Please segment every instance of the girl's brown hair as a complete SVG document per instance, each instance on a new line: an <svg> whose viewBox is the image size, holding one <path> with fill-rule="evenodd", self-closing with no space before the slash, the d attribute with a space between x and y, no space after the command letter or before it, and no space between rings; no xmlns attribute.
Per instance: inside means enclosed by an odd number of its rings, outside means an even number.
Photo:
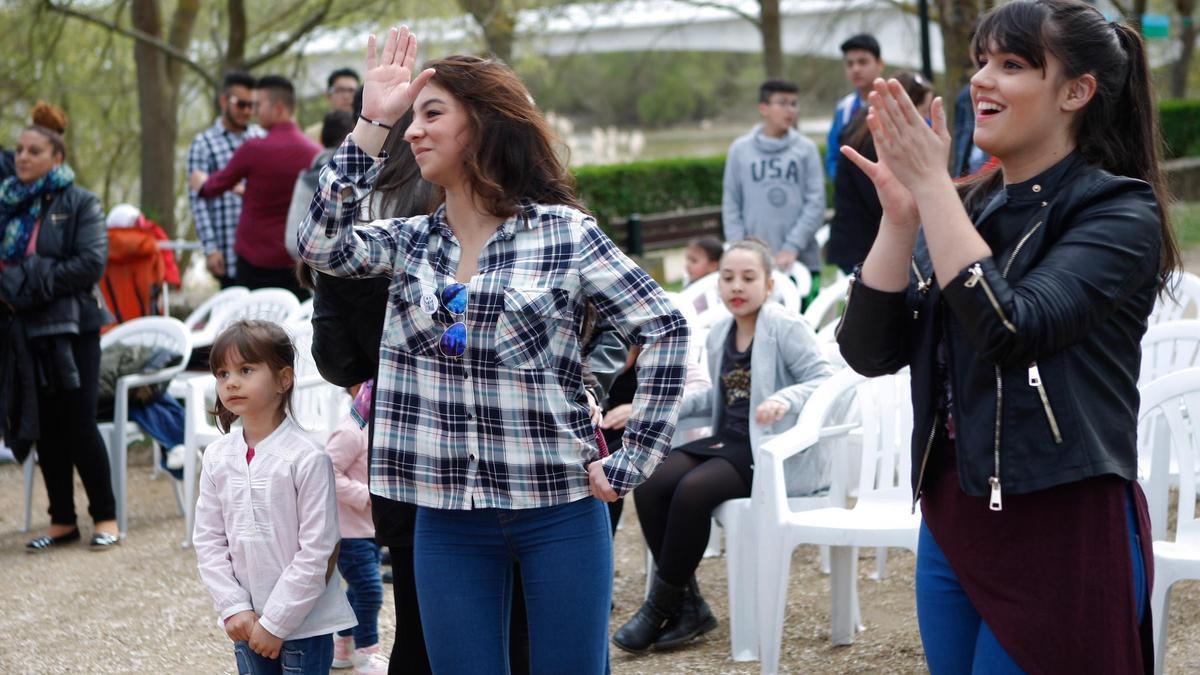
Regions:
<svg viewBox="0 0 1200 675"><path fill-rule="evenodd" d="M544 204L570 206L581 211L585 210L575 194L573 177L555 152L556 137L524 86L512 70L499 61L459 55L429 62L424 66L437 71L431 81L452 95L464 108L467 114L470 139L464 151L464 168L468 184L493 216L511 216L516 214L522 201Z"/></svg>
<svg viewBox="0 0 1200 675"><path fill-rule="evenodd" d="M222 331L212 344L209 359L211 373L215 376L235 355L247 363L262 363L268 367L275 379L279 380L284 369L294 369L295 359L295 348L289 336L277 323L247 319L234 322ZM214 411L209 412L217 418L220 431L227 433L238 416L225 408L218 395ZM282 394L279 411L291 416L294 378Z"/></svg>

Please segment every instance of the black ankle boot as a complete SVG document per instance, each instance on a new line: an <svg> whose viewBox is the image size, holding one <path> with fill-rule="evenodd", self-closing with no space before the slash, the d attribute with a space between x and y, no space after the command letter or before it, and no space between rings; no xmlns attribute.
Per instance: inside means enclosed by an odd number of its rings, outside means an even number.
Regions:
<svg viewBox="0 0 1200 675"><path fill-rule="evenodd" d="M676 648L697 637L717 628L717 620L700 594L695 576L693 576L685 588L683 603L679 615L667 623L654 645L654 650L666 650Z"/></svg>
<svg viewBox="0 0 1200 675"><path fill-rule="evenodd" d="M643 653L650 649L659 637L663 627L680 613L685 593L686 587L674 586L664 581L655 574L648 597L636 614L613 634L613 642L622 650L633 653Z"/></svg>

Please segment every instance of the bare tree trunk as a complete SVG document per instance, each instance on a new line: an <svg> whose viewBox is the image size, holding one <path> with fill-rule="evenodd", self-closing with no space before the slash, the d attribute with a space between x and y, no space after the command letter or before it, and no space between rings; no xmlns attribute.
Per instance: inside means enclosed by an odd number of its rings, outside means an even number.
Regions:
<svg viewBox="0 0 1200 675"><path fill-rule="evenodd" d="M140 116L141 204L148 217L158 222L167 233L174 233L174 186L175 182L174 147L177 134L177 124L174 105L175 93L168 77L165 54L141 41L135 41L133 46L137 70L138 99ZM162 36L162 24L158 3L153 0L134 0L131 6L131 18L135 28L156 38Z"/></svg>
<svg viewBox="0 0 1200 675"><path fill-rule="evenodd" d="M1172 67L1170 83L1170 93L1173 98L1186 98L1188 82L1197 34L1197 30L1192 16L1196 7L1196 0L1175 0L1175 6L1182 21L1182 26L1180 34L1180 55Z"/></svg>
<svg viewBox="0 0 1200 675"><path fill-rule="evenodd" d="M961 87L968 82L974 68L969 50L972 34L980 15L980 0L937 0L938 20L943 40L943 54L945 65L944 77L937 90L943 98L947 120L954 121L956 97Z"/></svg>
<svg viewBox="0 0 1200 675"><path fill-rule="evenodd" d="M760 11L759 26L762 37L764 69L768 78L784 76L784 60L781 35L781 17L779 0L760 0Z"/></svg>
<svg viewBox="0 0 1200 675"><path fill-rule="evenodd" d="M504 0L457 0L461 9L471 15L482 30L487 49L495 57L511 65L513 46L515 39L516 18L515 13L505 6Z"/></svg>

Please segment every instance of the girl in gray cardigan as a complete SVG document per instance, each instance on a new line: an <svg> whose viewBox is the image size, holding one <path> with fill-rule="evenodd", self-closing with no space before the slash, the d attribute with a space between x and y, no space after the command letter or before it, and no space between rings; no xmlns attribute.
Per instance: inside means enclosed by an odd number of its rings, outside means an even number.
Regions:
<svg viewBox="0 0 1200 675"><path fill-rule="evenodd" d="M712 387L685 394L680 417L707 416L713 435L676 448L634 494L643 535L658 567L649 595L640 609L613 637L614 644L627 652L674 648L716 627L716 620L699 593L694 574L707 544L713 510L726 500L750 497L755 448L768 436L792 427L805 400L831 372L813 331L801 316L767 300L772 292L771 255L761 241L750 239L733 244L720 258L719 294L732 315L713 326L706 343ZM827 463L814 456L814 466L802 476L807 486L799 486L799 492L814 492L827 485Z"/></svg>

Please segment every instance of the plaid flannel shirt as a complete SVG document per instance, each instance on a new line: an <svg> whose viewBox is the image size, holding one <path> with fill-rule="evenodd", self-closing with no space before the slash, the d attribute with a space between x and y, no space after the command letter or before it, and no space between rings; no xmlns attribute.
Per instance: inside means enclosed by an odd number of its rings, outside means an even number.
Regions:
<svg viewBox="0 0 1200 675"><path fill-rule="evenodd" d="M226 263L226 275L233 279L236 269L236 255L234 251L235 235L243 199L231 190L211 199L200 198L197 192L188 188L189 203L197 236L203 245L205 256L220 250ZM214 124L197 135L188 149L186 180L196 168L210 175L226 166L239 146L247 139L266 136L264 130L256 125L250 125L244 133L237 133L227 130L219 118Z"/></svg>
<svg viewBox="0 0 1200 675"><path fill-rule="evenodd" d="M546 507L582 499L590 495L586 465L600 459L583 387L579 335L586 299L632 343L644 345L638 362L639 384L621 450L602 460L605 474L620 495L639 485L668 452L682 395L688 343L687 322L656 283L620 251L588 215L570 207L524 204L520 213L502 223L484 247L468 292L466 351L460 359L444 357L437 348L442 331L454 320L436 298L454 278L462 250L446 222L444 205L431 215L355 224L360 202L366 199L387 155L372 159L348 138L321 173L320 187L298 237L301 257L317 270L340 276L391 276L392 282L380 353L370 485L373 493L395 500L441 509Z"/></svg>

